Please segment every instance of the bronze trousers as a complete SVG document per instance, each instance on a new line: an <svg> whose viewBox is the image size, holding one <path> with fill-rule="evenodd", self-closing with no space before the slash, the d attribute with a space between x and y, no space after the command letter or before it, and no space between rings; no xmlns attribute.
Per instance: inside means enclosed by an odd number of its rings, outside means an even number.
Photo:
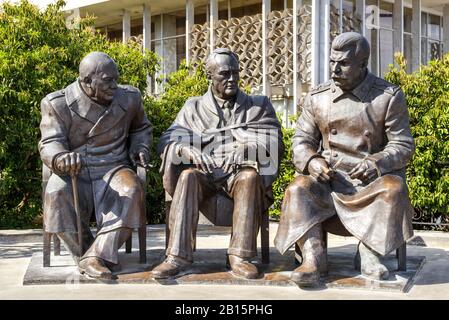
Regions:
<svg viewBox="0 0 449 320"><path fill-rule="evenodd" d="M95 257L114 264L118 264L118 250L132 234L132 228L120 228L104 233L100 233L94 238L87 225L83 230L83 247L85 252L80 259L81 260L90 257ZM76 257L80 256L79 252L78 237L76 232L64 232L62 233L58 233L58 236L61 240L66 248L72 256Z"/></svg>
<svg viewBox="0 0 449 320"><path fill-rule="evenodd" d="M177 256L193 262L193 245L196 235L196 231L201 203L208 197L214 196L220 187L215 184L207 174L197 169L188 168L182 171L179 177L172 201L169 218L170 238L166 254ZM232 233L228 253L243 258L250 258L257 255L257 248L256 243L263 202L263 184L261 178L255 170L247 168L240 171L234 176L229 178L225 183L231 181L228 194L233 199L234 205L233 210Z"/></svg>

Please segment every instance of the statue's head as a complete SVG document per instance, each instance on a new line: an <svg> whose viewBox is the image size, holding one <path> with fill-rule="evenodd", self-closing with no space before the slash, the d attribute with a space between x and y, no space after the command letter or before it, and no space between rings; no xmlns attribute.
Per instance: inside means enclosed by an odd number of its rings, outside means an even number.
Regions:
<svg viewBox="0 0 449 320"><path fill-rule="evenodd" d="M208 80L210 81L213 94L218 97L225 100L230 100L234 98L238 92L239 70L239 65L238 58L235 53L234 53L228 49L221 48L217 48L208 56L206 63L206 69Z"/></svg>
<svg viewBox="0 0 449 320"><path fill-rule="evenodd" d="M364 78L366 76L368 61L370 54L370 46L366 38L360 34L355 32L346 32L339 35L333 40L331 49L330 60L331 76L337 86L344 90L350 90L356 87Z"/></svg>
<svg viewBox="0 0 449 320"><path fill-rule="evenodd" d="M112 101L117 88L117 81L119 74L116 64L113 59L103 52L91 52L82 59L79 66L79 80L86 94L92 99L102 105L109 105Z"/></svg>

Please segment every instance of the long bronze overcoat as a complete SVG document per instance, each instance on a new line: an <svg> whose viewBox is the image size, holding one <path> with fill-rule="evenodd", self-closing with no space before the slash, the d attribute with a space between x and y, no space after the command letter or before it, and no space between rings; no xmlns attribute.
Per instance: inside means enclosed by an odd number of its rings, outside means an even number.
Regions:
<svg viewBox="0 0 449 320"><path fill-rule="evenodd" d="M296 132L293 139L293 161L300 174L293 184L299 186L301 195L294 209L287 190L283 205L281 220L275 243L279 251L283 253L311 228L337 214L344 227L353 235L360 239L380 254L385 254L396 248L413 235L411 220L413 212L405 183L405 167L414 152L414 142L410 131L408 111L403 92L399 88L384 80L368 73L364 80L350 92L344 92L331 80L313 89L306 97L302 112L297 122ZM329 184L319 183L309 175L307 170L310 159L322 155L332 168L339 161L336 177ZM375 163L380 177L366 185L357 179L351 179L347 173L365 158L370 159Z"/></svg>
<svg viewBox="0 0 449 320"><path fill-rule="evenodd" d="M143 193L139 180L130 167L129 154L141 150L148 150L152 137L152 125L148 120L143 109L140 91L132 86L119 86L110 107L105 108L97 104L83 92L77 80L63 90L57 91L46 96L41 103L42 118L40 127L42 136L39 144L39 148L43 165L43 178L48 180L44 193L44 226L46 231L54 233L76 231L76 224L70 176L61 174L55 166L55 160L58 155L68 152L79 152L83 160L83 166L78 178L78 184L80 208L83 221L87 223L90 215L94 212L101 233L124 227L135 228L144 224Z"/></svg>

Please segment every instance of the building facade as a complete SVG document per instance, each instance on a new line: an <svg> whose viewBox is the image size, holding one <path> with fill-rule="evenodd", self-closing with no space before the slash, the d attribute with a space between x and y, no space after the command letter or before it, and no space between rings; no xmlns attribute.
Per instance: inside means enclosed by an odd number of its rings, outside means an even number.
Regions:
<svg viewBox="0 0 449 320"><path fill-rule="evenodd" d="M96 16L96 29L111 39L124 42L137 41L145 48L156 52L162 59L160 73L152 76L161 78L177 69L184 58L189 64L204 60L212 49L226 46L238 54L242 71L241 78L244 85L250 87L252 92L270 96L277 110L283 113L287 125L289 116L296 113L301 100L311 87L329 78L329 57L331 40L343 31L356 31L365 35L371 44L371 59L369 67L374 74L382 76L392 62L395 52L402 52L408 62L409 73L430 60L439 58L449 50L449 1L419 0L398 0L394 1L368 0L192 0L97 0L72 1L68 0L65 9L68 25L75 23L78 17ZM161 91L161 86L153 79L152 90L155 95Z"/></svg>

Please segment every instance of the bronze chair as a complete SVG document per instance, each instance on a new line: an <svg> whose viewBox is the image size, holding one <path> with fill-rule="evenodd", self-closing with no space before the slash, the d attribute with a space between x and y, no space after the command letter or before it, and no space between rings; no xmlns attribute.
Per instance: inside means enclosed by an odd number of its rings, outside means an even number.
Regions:
<svg viewBox="0 0 449 320"><path fill-rule="evenodd" d="M50 233L45 231L45 225L43 231L43 267L50 267L51 247L51 241L53 238L53 247L55 256L60 256L60 240L56 234ZM146 261L146 221L144 226L138 228L138 234L140 263L145 265ZM51 173L50 169L43 164L42 175L42 200L44 195L44 191ZM136 172L143 186L143 190L146 191L146 169L138 165ZM126 242L125 246L126 248L126 253L132 253L132 233L130 237ZM145 212L146 210L146 204L145 206Z"/></svg>
<svg viewBox="0 0 449 320"><path fill-rule="evenodd" d="M199 211L212 223L216 226L225 226L227 227L232 226L233 200L224 193L218 193L203 203ZM269 255L269 212L267 210L262 213L260 225L261 239L261 260L263 264L268 264L270 260ZM167 193L165 193L166 215L166 246L167 248L170 235L169 224L169 218L171 202L171 196ZM196 241L195 239L193 251L196 251Z"/></svg>
<svg viewBox="0 0 449 320"><path fill-rule="evenodd" d="M328 220L323 223L323 238L325 254L327 255L328 242L328 238L327 234L328 232L336 235L348 237L346 236L353 236L343 225L336 215L334 217ZM398 266L397 271L406 271L406 241L396 250L396 257L398 262ZM301 264L302 258L301 250L297 244L295 244L295 260L297 264Z"/></svg>

